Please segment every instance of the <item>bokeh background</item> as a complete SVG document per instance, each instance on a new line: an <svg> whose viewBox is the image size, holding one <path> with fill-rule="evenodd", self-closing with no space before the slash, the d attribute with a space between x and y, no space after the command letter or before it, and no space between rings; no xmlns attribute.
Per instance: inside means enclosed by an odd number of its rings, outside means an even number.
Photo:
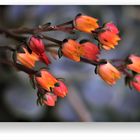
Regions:
<svg viewBox="0 0 140 140"><path fill-rule="evenodd" d="M140 93L134 90L131 90L127 87L125 87L123 78L113 87L109 86L101 80L99 76L94 74L94 66L83 63L77 63L63 57L59 60L51 59L53 63L50 67L50 71L56 76L65 78L69 91L68 96L63 99L59 99L55 107L41 107L36 105L36 90L32 89L28 77L25 73L16 71L12 68L3 64L0 64L0 121L4 122L7 121L18 121L25 122L23 121L56 122L66 122L89 121L103 122L140 121ZM57 6L46 5L42 6L0 6L0 27L6 28L29 27L34 27L47 22L50 22L55 25L68 21L74 18L79 13L83 13L98 18L101 25L104 22L112 21L119 27L122 40L120 42L118 46L115 50L108 51L102 51L101 58L123 58L132 53L140 54L140 6L72 6ZM77 34L74 36L60 32L46 34L61 40L68 37L78 37L79 39L92 38L84 34ZM14 41L6 38L2 35L0 35L0 45L14 44ZM8 52L0 51L0 59L5 59L11 55Z"/></svg>

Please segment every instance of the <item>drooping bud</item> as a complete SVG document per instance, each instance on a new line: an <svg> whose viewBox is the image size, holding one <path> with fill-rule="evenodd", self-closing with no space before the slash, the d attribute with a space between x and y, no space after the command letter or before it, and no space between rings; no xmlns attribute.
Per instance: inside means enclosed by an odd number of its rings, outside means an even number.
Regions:
<svg viewBox="0 0 140 140"><path fill-rule="evenodd" d="M54 88L54 85L58 82L56 78L46 70L44 69L43 69L40 71L41 75L40 77L38 76L35 77L36 80L39 85L44 89L48 91L51 91L51 88Z"/></svg>
<svg viewBox="0 0 140 140"><path fill-rule="evenodd" d="M119 31L115 24L111 22L110 22L106 24L105 25L104 29L108 30L116 34L120 33L119 32Z"/></svg>
<svg viewBox="0 0 140 140"><path fill-rule="evenodd" d="M51 62L45 52L40 55L40 60L46 64L47 65L51 63Z"/></svg>
<svg viewBox="0 0 140 140"><path fill-rule="evenodd" d="M45 47L43 41L39 38L33 36L30 38L29 45L30 49L34 52L39 55L45 52Z"/></svg>
<svg viewBox="0 0 140 140"><path fill-rule="evenodd" d="M67 41L63 43L62 48L62 52L64 56L68 58L77 62L81 61L80 60L80 58L84 53L83 47L81 47L81 44L80 44L74 40L70 39L68 40Z"/></svg>
<svg viewBox="0 0 140 140"><path fill-rule="evenodd" d="M51 93L46 93L44 96L43 104L44 103L46 105L51 106L55 106L55 102L57 101L57 96Z"/></svg>
<svg viewBox="0 0 140 140"><path fill-rule="evenodd" d="M97 22L98 20L95 18L85 15L79 14L81 15L76 16L75 20L74 21L74 26L77 30L88 33L91 33L96 30L99 26Z"/></svg>
<svg viewBox="0 0 140 140"><path fill-rule="evenodd" d="M106 63L108 64L102 64L98 66L97 71L100 76L106 83L110 85L114 85L115 84L117 80L121 78L121 74L113 65L108 62Z"/></svg>
<svg viewBox="0 0 140 140"><path fill-rule="evenodd" d="M53 93L56 95L61 97L65 97L68 92L68 88L67 87L62 81L58 81L58 86L55 86L53 89Z"/></svg>
<svg viewBox="0 0 140 140"><path fill-rule="evenodd" d="M120 39L120 37L116 34L113 32L106 30L107 31L100 32L98 35L98 39L102 45L101 44L102 48L104 48L106 50L114 49L116 46L117 44L118 46L118 42Z"/></svg>
<svg viewBox="0 0 140 140"><path fill-rule="evenodd" d="M83 43L81 43L81 44L84 51L83 56L81 56L91 61L94 61L98 59L98 55L100 54L100 51L98 47L94 44L91 42L87 41Z"/></svg>
<svg viewBox="0 0 140 140"><path fill-rule="evenodd" d="M127 67L129 69L135 72L140 73L140 57L132 54L132 55L129 56L129 60L133 63L132 64L128 64Z"/></svg>

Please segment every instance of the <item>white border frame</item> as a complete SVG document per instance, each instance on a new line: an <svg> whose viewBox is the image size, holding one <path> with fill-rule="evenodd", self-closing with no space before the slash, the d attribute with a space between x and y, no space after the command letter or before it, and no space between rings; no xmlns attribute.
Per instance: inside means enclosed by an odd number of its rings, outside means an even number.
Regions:
<svg viewBox="0 0 140 140"><path fill-rule="evenodd" d="M23 140L27 139L32 140L140 140L140 123L2 123L0 126L0 138L3 140Z"/></svg>

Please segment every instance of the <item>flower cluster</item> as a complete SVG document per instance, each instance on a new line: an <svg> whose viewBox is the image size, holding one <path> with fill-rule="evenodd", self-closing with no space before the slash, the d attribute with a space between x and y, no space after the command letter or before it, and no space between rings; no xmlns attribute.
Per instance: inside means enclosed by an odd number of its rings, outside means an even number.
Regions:
<svg viewBox="0 0 140 140"><path fill-rule="evenodd" d="M108 51L115 48L118 44L119 41L121 40L119 34L119 30L114 23L110 22L107 23L102 26L99 25L97 19L86 15L78 14L74 20L73 23L74 29L83 32L87 33L92 35L94 39L98 41L98 45L88 40L80 40L82 41L78 42L75 40L69 39L65 39L63 42L61 50L63 55L64 56L74 61L79 62L84 60L85 63L85 61L94 64L96 67L96 72L107 84L112 85L113 85L121 78L122 74L126 75L127 84L134 87L137 91L140 91L140 75L138 75L140 72L140 57L135 55L130 55L127 59L121 60L122 63L118 65L114 66L113 61L109 60L104 60L107 62L105 63L99 63L103 60L100 60L101 49L104 49Z"/></svg>
<svg viewBox="0 0 140 140"><path fill-rule="evenodd" d="M43 104L45 104L49 106L55 106L55 103L57 99L57 97L65 97L68 92L68 90L66 86L63 82L64 81L59 80L56 78L50 73L45 69L41 69L41 70L37 72L40 73L35 76L36 87L38 88L38 98L39 96L38 103ZM45 52L45 46L43 42L40 38L35 38L37 37L32 36L29 41L28 46L21 46L24 52L23 53L19 52L17 54L17 61L19 62L26 67L31 69L35 67L36 60L37 61L41 61L47 65L48 65L51 63L48 57ZM30 49L30 51L27 50ZM30 78L32 78L31 75Z"/></svg>
<svg viewBox="0 0 140 140"><path fill-rule="evenodd" d="M57 78L48 71L48 67L51 63L50 59L45 52L52 54L56 59L56 54L60 58L63 56L67 58L76 62L82 62L90 64L95 66L95 73L99 75L107 84L111 86L117 83L118 80L124 75L125 80L125 84L131 88L135 88L136 90L140 92L140 57L136 55L132 54L127 57L128 58L122 59L112 59L108 60L104 59L101 59L101 53L103 48L105 51L109 51L115 49L121 39L119 34L120 32L119 30L113 22L109 22L99 26L98 19L82 14L78 14L73 20L56 26L50 26L50 24L40 25L37 29L26 31L25 29L21 31L17 30L16 33L21 32L20 33L28 33L33 34L24 40L20 46L21 47L14 50L12 49L9 50L13 51L13 56L15 56L16 51L16 57L17 58L13 57L14 64L13 64L18 70L22 70L28 74L34 88L37 88L37 97L38 95L37 103L41 105L55 106L58 97L64 98L68 94L68 89L64 82L63 82L62 78ZM79 41L69 38L64 39L63 41L52 38L44 35L42 32L53 31L57 30L70 33L83 32L92 36L92 40L87 39L83 39ZM36 62L43 62L46 66L45 68L41 68L38 70L36 70ZM53 42L53 44L44 44L43 39ZM15 31L13 34L10 32L9 36L11 36L15 39L18 35L15 36ZM56 48L52 51L52 46ZM4 33L8 33L7 31ZM25 38L20 36L22 38Z"/></svg>

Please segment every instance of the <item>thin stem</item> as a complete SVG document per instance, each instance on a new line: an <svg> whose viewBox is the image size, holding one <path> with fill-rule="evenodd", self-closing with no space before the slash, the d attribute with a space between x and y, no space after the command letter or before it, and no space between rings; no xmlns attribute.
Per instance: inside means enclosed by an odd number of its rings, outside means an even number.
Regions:
<svg viewBox="0 0 140 140"><path fill-rule="evenodd" d="M85 58L81 57L80 60L83 62L96 66L102 64L106 64L108 62L104 61L98 61L100 62L96 61L91 61Z"/></svg>
<svg viewBox="0 0 140 140"><path fill-rule="evenodd" d="M56 39L43 35L41 35L42 37L43 38L50 41L60 45L62 44L62 41Z"/></svg>
<svg viewBox="0 0 140 140"><path fill-rule="evenodd" d="M11 29L10 31L15 33L22 34L29 34L42 33L40 32L44 33L42 32L53 31L57 31L57 30L65 32L71 32L73 29L73 27L62 27L65 25L72 24L72 21L70 21L68 22L54 26L50 26L46 28L47 27L43 28L38 28L40 27L32 28L25 28Z"/></svg>
<svg viewBox="0 0 140 140"><path fill-rule="evenodd" d="M56 26L59 27L67 25L73 24L73 20L69 21L58 25Z"/></svg>
<svg viewBox="0 0 140 140"><path fill-rule="evenodd" d="M46 48L46 50L49 48L59 48L61 46L57 44L45 44Z"/></svg>
<svg viewBox="0 0 140 140"><path fill-rule="evenodd" d="M123 59L111 59L110 61L115 63L116 62L125 62L125 60Z"/></svg>
<svg viewBox="0 0 140 140"><path fill-rule="evenodd" d="M122 69L121 71L126 75L131 78L132 76L133 78L133 75L129 73L126 69Z"/></svg>
<svg viewBox="0 0 140 140"><path fill-rule="evenodd" d="M124 64L116 67L121 71L122 72L124 72L122 73L131 78L132 77L134 76L128 72L126 68L126 65Z"/></svg>

